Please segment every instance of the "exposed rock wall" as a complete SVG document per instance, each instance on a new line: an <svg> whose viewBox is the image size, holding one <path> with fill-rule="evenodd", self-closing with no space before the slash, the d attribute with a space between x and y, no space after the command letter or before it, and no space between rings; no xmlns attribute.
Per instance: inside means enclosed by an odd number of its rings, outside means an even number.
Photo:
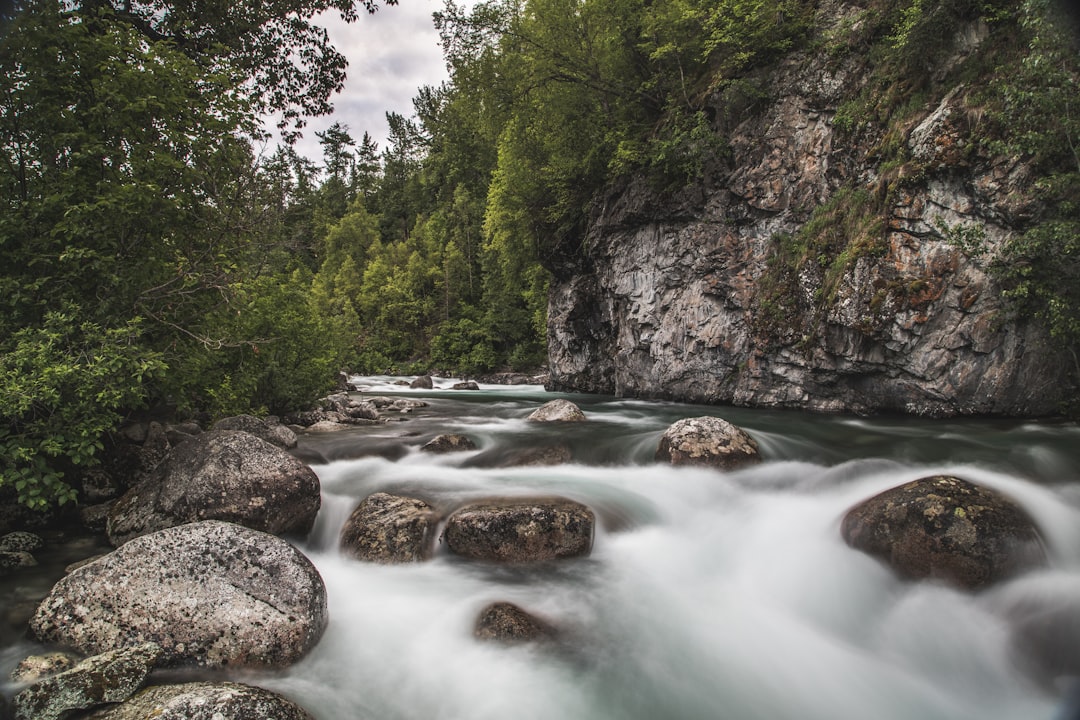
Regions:
<svg viewBox="0 0 1080 720"><path fill-rule="evenodd" d="M640 180L612 191L596 213L576 269L553 280L549 309L550 388L717 403L859 412L895 411L925 415L989 414L1031 416L1053 414L1069 380L1068 363L1031 319L1010 317L987 267L994 252L1028 220L1031 210L1016 199L1030 179L1023 163L980 155L972 144L976 126L963 84L947 85L919 111L888 131L902 134L904 163L882 164L883 129L838 127L837 109L866 83L871 70L865 58L853 55L840 62L819 51L794 54L768 75L765 107L727 129L732 156L707 185L690 188L677 200L663 199ZM879 226L862 229L866 243L822 244L809 257L785 258L782 248L810 220L816 208L834 203L838 219L845 212L842 191L857 193L849 202L875 204ZM984 27L965 27L951 62L958 63L985 38ZM837 26L857 10L835 1L829 21ZM960 230L981 240L979 249L963 246ZM840 220L820 232L852 233ZM726 111L717 98L718 125Z"/></svg>

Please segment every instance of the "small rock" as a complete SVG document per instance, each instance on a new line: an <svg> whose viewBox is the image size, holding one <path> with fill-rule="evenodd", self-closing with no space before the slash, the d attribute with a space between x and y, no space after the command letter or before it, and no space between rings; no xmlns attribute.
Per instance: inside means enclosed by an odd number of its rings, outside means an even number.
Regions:
<svg viewBox="0 0 1080 720"><path fill-rule="evenodd" d="M528 416L527 420L535 422L581 422L587 418L577 405L565 399L557 399L546 403Z"/></svg>
<svg viewBox="0 0 1080 720"><path fill-rule="evenodd" d="M930 578L943 580L967 589L979 589L1045 563L1046 557L1041 537L1032 519L1014 502L997 492L951 476L931 476L880 493L849 510L842 521L841 533L848 545L881 559L903 576L914 579Z"/></svg>
<svg viewBox="0 0 1080 720"><path fill-rule="evenodd" d="M22 552L31 553L44 547L44 540L36 534L23 531L16 531L0 537L0 552Z"/></svg>
<svg viewBox="0 0 1080 720"><path fill-rule="evenodd" d="M429 403L419 400L408 398L396 398L389 407L400 412L405 412L429 406Z"/></svg>
<svg viewBox="0 0 1080 720"><path fill-rule="evenodd" d="M178 685L161 685L147 688L122 704L99 710L87 716L86 720L206 720L313 720L312 716L299 706L282 696L259 687L231 682L214 683L208 682L195 682Z"/></svg>
<svg viewBox="0 0 1080 720"><path fill-rule="evenodd" d="M468 505L454 512L448 520L444 535L449 549L456 554L473 559L501 562L530 562L587 555L591 549L595 519L593 512L582 504L563 498L514 498Z"/></svg>
<svg viewBox="0 0 1080 720"><path fill-rule="evenodd" d="M421 451L432 453L448 453L475 450L476 446L474 442L465 435L457 434L440 434L421 447Z"/></svg>
<svg viewBox="0 0 1080 720"><path fill-rule="evenodd" d="M554 626L509 602L495 602L483 609L477 619L474 630L474 636L479 639L511 643L552 640L559 634Z"/></svg>
<svg viewBox="0 0 1080 720"><path fill-rule="evenodd" d="M79 661L78 657L68 652L56 651L28 657L19 662L10 675L11 681L18 684L30 684L74 667Z"/></svg>
<svg viewBox="0 0 1080 720"><path fill-rule="evenodd" d="M730 470L761 461L757 444L750 435L740 428L720 418L705 416L680 420L670 426L662 435L655 456L655 460L669 462L673 465L701 465Z"/></svg>
<svg viewBox="0 0 1080 720"><path fill-rule="evenodd" d="M355 509L346 522L340 537L340 547L343 552L358 559L387 564L423 561L430 557L439 516L430 505L419 499L391 495L380 492L369 496Z"/></svg>
<svg viewBox="0 0 1080 720"><path fill-rule="evenodd" d="M9 574L18 570L37 566L37 561L30 553L21 551L0 551L0 576Z"/></svg>
<svg viewBox="0 0 1080 720"><path fill-rule="evenodd" d="M480 389L478 384L474 381L466 381L464 382L455 383L452 387L453 390L470 390L475 391Z"/></svg>
<svg viewBox="0 0 1080 720"><path fill-rule="evenodd" d="M37 683L17 694L14 700L16 720L59 720L75 710L90 709L102 704L122 702L142 687L162 653L162 648L154 642L109 651L86 659L71 668Z"/></svg>
<svg viewBox="0 0 1080 720"><path fill-rule="evenodd" d="M414 389L424 389L428 390L433 389L433 378L429 375L423 375L418 377L410 383L410 387Z"/></svg>

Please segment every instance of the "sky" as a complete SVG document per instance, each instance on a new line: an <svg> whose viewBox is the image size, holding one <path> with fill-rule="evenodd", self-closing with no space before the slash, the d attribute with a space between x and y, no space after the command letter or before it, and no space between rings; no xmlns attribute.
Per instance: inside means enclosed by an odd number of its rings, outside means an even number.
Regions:
<svg viewBox="0 0 1080 720"><path fill-rule="evenodd" d="M327 27L332 43L348 59L347 79L343 91L332 99L336 110L332 115L310 119L297 146L297 151L318 163L323 155L314 132L323 130L335 122L344 123L357 143L367 131L379 144L379 151L385 150L388 131L384 113L394 111L409 117L413 115L412 99L422 85L437 85L448 77L437 34L432 21L432 13L443 8L442 0L401 0L397 6L382 6L373 16L362 12L358 20L350 25L342 22L336 12L325 15L317 22Z"/></svg>

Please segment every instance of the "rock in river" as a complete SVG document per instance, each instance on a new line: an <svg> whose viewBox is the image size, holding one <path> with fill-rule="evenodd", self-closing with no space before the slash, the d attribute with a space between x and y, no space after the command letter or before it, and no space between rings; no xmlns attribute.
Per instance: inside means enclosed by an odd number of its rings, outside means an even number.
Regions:
<svg viewBox="0 0 1080 720"><path fill-rule="evenodd" d="M554 626L509 602L495 602L484 608L478 616L474 629L474 636L481 640L491 640L507 643L552 640L559 634Z"/></svg>
<svg viewBox="0 0 1080 720"><path fill-rule="evenodd" d="M250 685L228 682L219 683L195 682L177 685L164 685L147 688L124 703L92 713L86 720L188 720L312 720L312 716L296 704L276 693Z"/></svg>
<svg viewBox="0 0 1080 720"><path fill-rule="evenodd" d="M546 403L529 415L527 420L534 422L584 422L587 418L577 405L565 399L557 399Z"/></svg>
<svg viewBox="0 0 1080 720"><path fill-rule="evenodd" d="M952 476L933 476L916 480L880 493L849 510L843 520L841 530L844 539L851 546L881 559L905 577L941 579L967 589L979 589L1022 571L1045 564L1045 552L1039 532L1031 518L1012 500L997 492Z"/></svg>
<svg viewBox="0 0 1080 720"><path fill-rule="evenodd" d="M109 512L107 529L110 541L118 545L145 534L184 523L212 519L228 521L273 534L293 533L303 535L310 531L321 503L320 484L317 476L309 467L285 451L246 432L215 430L194 437L173 449L152 474L117 501Z"/></svg>
<svg viewBox="0 0 1080 720"><path fill-rule="evenodd" d="M163 648L162 664L214 666L286 666L302 657L320 638L327 622L326 587L310 561L290 544L278 537L217 520L178 526L137 538L102 558L76 570L59 581L38 608L30 624L32 634L40 641L74 648L83 654L95 654L152 640Z"/></svg>
<svg viewBox="0 0 1080 720"><path fill-rule="evenodd" d="M705 416L679 420L668 428L661 437L655 456L656 460L669 462L673 465L699 465L716 467L727 470L758 462L760 458L756 441L742 429L720 418Z"/></svg>
<svg viewBox="0 0 1080 720"><path fill-rule="evenodd" d="M422 500L379 492L366 497L349 517L341 533L340 546L343 552L358 559L389 564L421 561L430 557L439 516L431 506Z"/></svg>
<svg viewBox="0 0 1080 720"><path fill-rule="evenodd" d="M587 555L591 549L595 520L593 512L582 504L563 498L515 498L477 503L458 509L448 519L444 536L451 552L474 559L503 562L530 562Z"/></svg>

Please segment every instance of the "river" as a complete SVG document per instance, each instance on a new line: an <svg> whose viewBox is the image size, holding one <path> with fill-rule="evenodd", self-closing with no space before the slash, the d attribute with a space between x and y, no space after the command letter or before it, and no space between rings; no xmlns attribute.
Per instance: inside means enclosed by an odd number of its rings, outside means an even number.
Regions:
<svg viewBox="0 0 1080 720"><path fill-rule="evenodd" d="M1058 720L1074 717L1068 680L1035 668L1021 641L1034 637L1074 673L1080 668L1080 430L1071 424L1012 421L870 419L548 393L536 386L482 386L479 391L450 391L448 379L427 391L405 389L388 377L358 379L367 394L411 397L429 403L388 423L302 437L299 451L321 477L324 502L315 528L303 547L328 585L330 624L321 642L306 658L283 674L241 677L294 698L321 720L660 720L992 720ZM846 509L882 490L935 472L953 474L1008 493L1036 519L1046 541L1051 566L974 595L930 582L906 582L841 540L839 526ZM348 559L337 552L337 536L350 511L368 494L379 490L416 495L447 509L471 499L512 495L560 495L588 504L599 518L591 555L533 566L494 566L453 557L441 545L429 562L388 567ZM674 468L652 461L659 436L676 419L708 414L721 416L747 430L759 443L765 463L735 472ZM499 599L513 602L560 627L562 640L556 644L507 646L476 641L471 630L480 609ZM514 449L554 443L568 446L574 462L550 467L483 468ZM590 418L583 424L541 426L524 420L533 409L556 396L574 400ZM469 435L478 450L439 456L418 450L432 436L452 432Z"/></svg>
<svg viewBox="0 0 1080 720"><path fill-rule="evenodd" d="M544 393L541 388L484 386L478 391L451 391L444 379L434 391L403 390L388 378L364 378L369 393L421 398L431 404L406 416L407 421L304 439L323 485L324 505L307 549L328 585L331 624L318 648L285 676L266 683L298 700L322 720L348 718L489 720L706 719L1032 720L1064 717L1061 682L1034 671L1017 646L1016 621L1030 605L1077 610L1069 646L1080 655L1080 432L1075 425L1026 422L865 419ZM976 595L939 585L901 581L879 563L843 544L838 525L846 509L881 490L940 471L1005 491L1035 516L1048 544L1052 566ZM457 559L441 548L429 563L383 567L342 558L336 551L336 537L347 515L363 497L377 490L414 494L445 506L476 498L517 494L561 495L590 505L600 519L591 556L537 567L493 567ZM665 467L652 459L660 433L677 418L717 414L751 432L767 462L733 473ZM557 647L495 646L474 640L470 632L480 608L497 599L511 601L560 626L566 639ZM469 467L510 448L565 442L575 461L561 466L500 469ZM541 427L523 420L534 408L557 396L578 403L590 420L583 425ZM418 451L424 442L446 431L467 434L480 447L476 452L439 456Z"/></svg>

